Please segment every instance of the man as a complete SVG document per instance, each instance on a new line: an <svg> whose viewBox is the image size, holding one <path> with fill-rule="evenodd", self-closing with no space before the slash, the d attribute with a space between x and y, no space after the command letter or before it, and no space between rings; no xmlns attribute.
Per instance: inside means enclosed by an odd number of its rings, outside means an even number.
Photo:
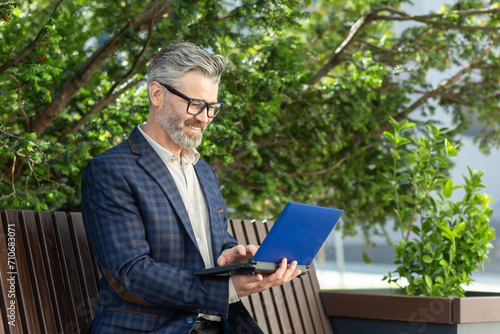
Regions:
<svg viewBox="0 0 500 334"><path fill-rule="evenodd" d="M194 269L245 262L257 249L255 245L240 246L227 231L227 212L215 173L211 167L200 158L196 148L201 142L203 132L224 105L217 98L220 77L226 66L223 57L210 54L195 44L187 42L176 42L162 49L150 65L147 77L150 111L147 123L136 127L127 140L91 160L85 170L82 181L82 212L88 237L102 273L99 296L91 333L225 333L262 333L238 298L288 282L300 274L295 261L288 267L284 258L280 267L273 275L236 275L230 278L224 277L199 278L191 273Z"/></svg>

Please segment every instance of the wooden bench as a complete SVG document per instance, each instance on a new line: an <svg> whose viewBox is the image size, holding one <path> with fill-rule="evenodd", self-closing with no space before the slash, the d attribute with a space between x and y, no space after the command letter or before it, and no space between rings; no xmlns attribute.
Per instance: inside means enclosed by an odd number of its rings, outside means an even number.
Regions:
<svg viewBox="0 0 500 334"><path fill-rule="evenodd" d="M4 210L0 215L0 306L2 313L0 320L0 332L8 334L13 333L83 333L90 323L94 313L100 275L93 255L89 247L80 213L18 211L14 210ZM290 283L252 296L243 298L243 302L266 333L332 333L331 324L324 311L319 294L319 286L314 268L312 265L309 274L294 280ZM260 244L273 224L271 222L231 219L230 224L230 231L240 243Z"/></svg>

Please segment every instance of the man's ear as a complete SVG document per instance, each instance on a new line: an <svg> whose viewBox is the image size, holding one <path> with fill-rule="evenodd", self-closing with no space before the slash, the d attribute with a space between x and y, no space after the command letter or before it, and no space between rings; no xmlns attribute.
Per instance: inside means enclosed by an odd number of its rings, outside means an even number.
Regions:
<svg viewBox="0 0 500 334"><path fill-rule="evenodd" d="M158 82L154 81L152 82L151 82L148 88L149 95L149 99L152 107L159 107L163 105L165 96L163 88Z"/></svg>

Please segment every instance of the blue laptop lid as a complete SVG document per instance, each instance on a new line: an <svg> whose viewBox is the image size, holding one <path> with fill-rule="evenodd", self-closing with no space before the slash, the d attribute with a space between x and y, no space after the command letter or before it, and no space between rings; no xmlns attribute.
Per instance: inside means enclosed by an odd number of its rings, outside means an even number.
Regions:
<svg viewBox="0 0 500 334"><path fill-rule="evenodd" d="M342 210L298 203L288 202L264 240L253 258L254 261L262 261L279 263L283 258L287 258L289 263L295 260L301 265L310 265L317 253L340 218L344 210Z"/></svg>

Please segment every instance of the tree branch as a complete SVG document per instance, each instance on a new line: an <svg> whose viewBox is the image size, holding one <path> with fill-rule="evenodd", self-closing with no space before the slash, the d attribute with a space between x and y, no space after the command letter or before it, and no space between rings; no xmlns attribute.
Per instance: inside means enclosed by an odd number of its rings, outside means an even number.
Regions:
<svg viewBox="0 0 500 334"><path fill-rule="evenodd" d="M462 76L465 73L469 71L475 67L478 63L482 61L485 56L490 52L497 43L497 39L496 39L486 47L480 55L466 66L459 71L449 79L443 81L430 91L425 93L416 101L404 112L401 113L394 117L395 120L398 121L406 117L415 110L426 101L430 97L442 94L441 90L449 88L453 84L457 82ZM387 121L380 124L378 129L372 130L367 136L371 138L375 138L379 137L382 133L390 128L391 124ZM357 136L354 146L360 143L362 139L361 136Z"/></svg>
<svg viewBox="0 0 500 334"><path fill-rule="evenodd" d="M18 104L20 112L25 119L26 125L26 130L27 132L31 132L30 129L30 122L29 118L27 114L22 106L21 99L21 84L17 78L12 74L9 74L10 77L14 79L17 83L18 100Z"/></svg>
<svg viewBox="0 0 500 334"><path fill-rule="evenodd" d="M431 93L430 97L433 97L438 96L446 98L460 104L465 104L467 101L463 99L461 99L459 94L456 94L444 92L434 91L436 92ZM424 94L428 94L428 92L425 92L416 90L411 92L415 93Z"/></svg>
<svg viewBox="0 0 500 334"><path fill-rule="evenodd" d="M328 173L336 169L343 163L353 157L345 155L340 159L333 165L329 167L324 169L311 172L297 173L291 173L290 172L289 177L293 177L316 176ZM361 148L364 151L376 146L380 145L383 141L378 141L373 143L372 143Z"/></svg>
<svg viewBox="0 0 500 334"><path fill-rule="evenodd" d="M355 38L367 25L373 21L377 14L381 9L375 9L375 10L366 15L361 17L351 28L347 37L342 43L335 51L334 54L330 59L318 72L310 81L309 84L312 85L316 83L323 77L332 69L339 64L342 59L345 52L349 46L353 43Z"/></svg>
<svg viewBox="0 0 500 334"><path fill-rule="evenodd" d="M409 15L404 12L392 7L387 6L375 9L367 15L360 18L351 28L347 37L335 51L334 55L330 59L317 73L308 84L313 85L317 82L341 62L348 47L353 43L356 36L369 24L374 21L380 20L387 21L404 21L413 20L431 25L466 30L500 31L500 27L468 26L437 22L432 20L437 18L441 19L450 14ZM478 15L482 15L500 13L500 7L492 6L484 9L473 10L453 11L450 13L462 17ZM399 16L386 16L377 14L384 11L388 11L396 14Z"/></svg>
<svg viewBox="0 0 500 334"><path fill-rule="evenodd" d="M102 98L87 112L67 131L59 137L58 141L62 143L67 141L67 137L72 134L78 131L82 127L90 120L91 116L98 113L108 105L115 100L122 94L135 85L141 81L140 79L134 79L125 86L116 92L111 90Z"/></svg>
<svg viewBox="0 0 500 334"><path fill-rule="evenodd" d="M411 20L431 25L456 29L465 30L499 31L500 27L471 26L448 23L444 22L434 21L434 19L443 19L447 14L409 15L406 13L391 7L385 7L386 10L399 15L399 16L376 15L375 20L392 21L407 21ZM451 14L462 17L500 13L500 7L492 6L492 7L476 10L452 11Z"/></svg>
<svg viewBox="0 0 500 334"><path fill-rule="evenodd" d="M32 129L39 137L57 116L62 111L78 92L88 81L97 70L109 57L118 47L118 43L128 30L143 24L142 19L148 15L151 11L156 9L159 5L165 2L169 4L174 0L156 0L145 8L142 12L137 15L123 26L114 36L110 38L83 63L74 74L58 91L53 98L52 102L45 106L45 107L32 122Z"/></svg>
<svg viewBox="0 0 500 334"><path fill-rule="evenodd" d="M149 24L149 32L148 37L141 51L136 56L133 64L129 71L116 81L109 90L107 94L102 98L86 113L67 131L60 136L59 141L61 142L65 142L68 136L78 131L81 127L87 123L92 115L96 114L112 102L126 91L141 81L138 79L134 79L121 89L115 93L115 89L121 84L127 80L134 74L142 59L152 40L155 21L157 11L156 9Z"/></svg>
<svg viewBox="0 0 500 334"><path fill-rule="evenodd" d="M449 13L443 14L410 15L393 7L386 6L388 7L381 7L378 12L384 11L388 11L396 14L400 16L393 16L377 15L376 18L378 20L395 20L400 21L413 20L427 23L429 20L436 19L441 19L452 14L461 17L465 17L470 16L491 14L500 13L500 7L495 6L491 6L487 8L480 9L464 10L456 10Z"/></svg>
<svg viewBox="0 0 500 334"><path fill-rule="evenodd" d="M42 28L38 34L33 41L28 44L16 57L8 61L0 67L0 73L4 72L4 71L13 66L17 66L19 62L29 55L32 51L37 45L42 37L45 33L47 29L47 26L58 10L62 4L64 0L60 0L56 5L46 24Z"/></svg>
<svg viewBox="0 0 500 334"><path fill-rule="evenodd" d="M479 56L466 66L459 71L449 79L443 81L430 91L423 94L423 96L413 103L405 112L394 117L397 121L405 117L406 117L429 98L433 96L444 96L451 98L454 94L447 94L441 91L448 88L459 80L463 75L465 73L476 67L493 48L496 44L497 40L495 40L487 46ZM291 173L289 177L302 176L314 176L324 174L332 171L339 167L344 162L350 158L349 156L344 156L330 167L320 170L304 173ZM367 136L370 138L378 138L384 131L388 130L391 126L389 122L380 123L379 129L371 131ZM351 141L355 144L348 145L346 146L350 147L359 145L365 135L358 135ZM378 145L382 142L378 141L362 147L362 151Z"/></svg>
<svg viewBox="0 0 500 334"><path fill-rule="evenodd" d="M432 90L425 93L407 109L407 111L399 115L397 120L407 116L422 104L430 97L436 95L440 90L449 88L452 84L456 82L461 78L463 74L469 71L487 55L495 45L495 42L484 49L480 56L475 59L470 63L459 71L453 76L449 79L443 81L439 84ZM384 126L381 127L380 133L390 128L390 123L387 122Z"/></svg>
<svg viewBox="0 0 500 334"><path fill-rule="evenodd" d="M463 30L474 30L495 31L499 31L500 27L471 26L465 25L453 24L444 22L434 21L434 19L443 19L449 13L443 14L412 15L411 15L391 7L385 7L386 10L399 15L400 16L394 16L376 15L375 20L394 21L407 21L411 20L431 25ZM462 17L491 14L500 13L500 7L492 6L491 7L482 9L466 10L461 11L459 10L450 12L450 14Z"/></svg>

